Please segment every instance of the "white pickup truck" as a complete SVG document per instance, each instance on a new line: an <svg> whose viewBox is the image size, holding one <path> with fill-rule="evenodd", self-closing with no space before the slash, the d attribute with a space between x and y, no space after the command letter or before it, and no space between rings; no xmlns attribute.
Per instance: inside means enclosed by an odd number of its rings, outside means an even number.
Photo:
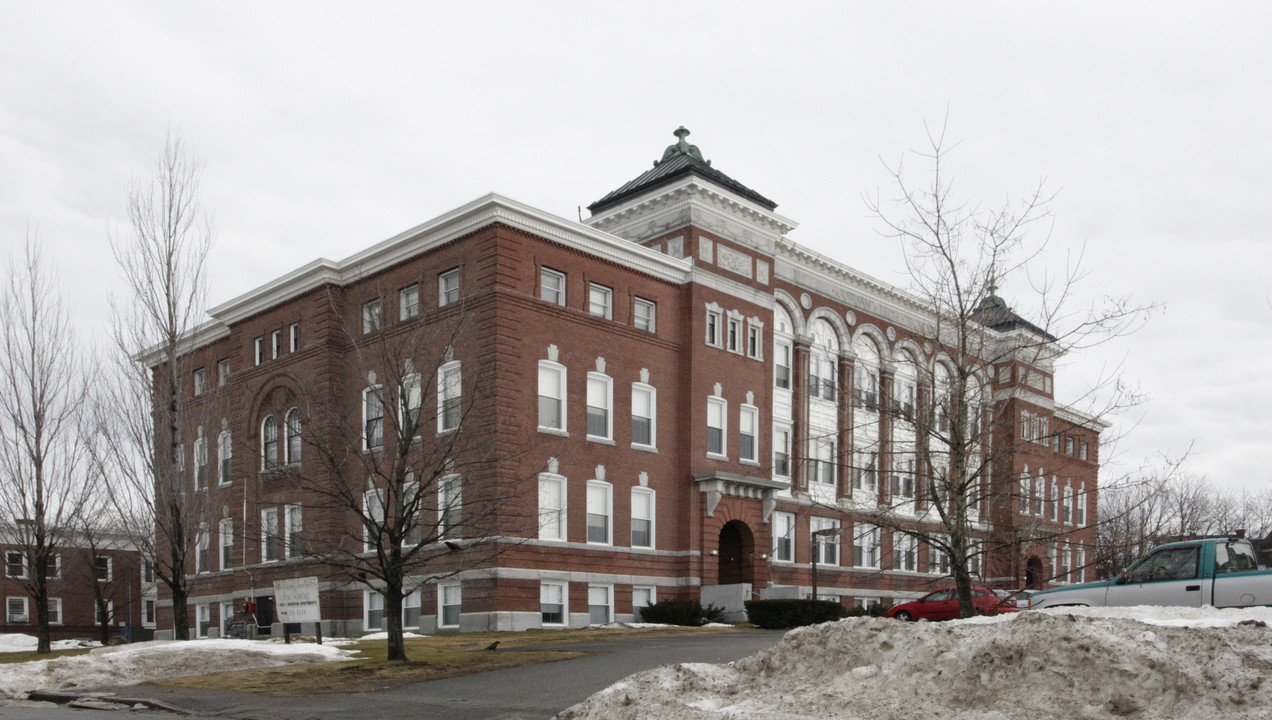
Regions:
<svg viewBox="0 0 1272 720"><path fill-rule="evenodd" d="M1254 548L1248 540L1236 538L1207 538L1166 544L1155 548L1119 575L1109 580L1075 585L1034 593L1029 600L1029 609L1063 606L1132 606L1136 605L1242 607L1272 604L1272 570L1260 570Z"/></svg>

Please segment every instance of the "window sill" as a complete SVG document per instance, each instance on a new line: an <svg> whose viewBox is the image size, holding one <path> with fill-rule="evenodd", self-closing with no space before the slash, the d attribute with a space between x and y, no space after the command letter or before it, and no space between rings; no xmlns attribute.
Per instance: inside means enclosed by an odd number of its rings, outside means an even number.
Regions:
<svg viewBox="0 0 1272 720"><path fill-rule="evenodd" d="M729 459L727 455L708 452L707 451L706 456L709 459L727 462Z"/></svg>
<svg viewBox="0 0 1272 720"><path fill-rule="evenodd" d="M630 446L631 449L640 451L645 452L654 453L658 453L658 449L656 446L633 443Z"/></svg>
<svg viewBox="0 0 1272 720"><path fill-rule="evenodd" d="M587 442L613 446L617 445L612 439L589 435L586 438Z"/></svg>
<svg viewBox="0 0 1272 720"><path fill-rule="evenodd" d="M742 458L739 461L740 464L750 466L759 467L759 463L758 460Z"/></svg>
<svg viewBox="0 0 1272 720"><path fill-rule="evenodd" d="M536 430L540 433L558 436L567 438L571 436L566 430L542 426L538 426Z"/></svg>

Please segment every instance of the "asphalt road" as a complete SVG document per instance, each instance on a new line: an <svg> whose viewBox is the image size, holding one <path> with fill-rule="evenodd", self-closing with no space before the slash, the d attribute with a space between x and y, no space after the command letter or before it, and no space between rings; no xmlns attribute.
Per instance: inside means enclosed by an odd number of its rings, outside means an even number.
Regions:
<svg viewBox="0 0 1272 720"><path fill-rule="evenodd" d="M237 720L305 720L327 718L374 720L401 718L460 720L544 720L632 673L666 664L688 662L727 663L776 644L782 632L756 630L555 646L557 650L583 650L591 655L570 660L516 668L408 686L380 692L293 699L270 698L256 695L172 688L144 685L116 689L121 696L152 698L194 712L197 717L233 718ZM0 707L0 718L16 720L94 720L122 716L118 713L58 708ZM130 712L130 716L153 718L183 717L170 713Z"/></svg>

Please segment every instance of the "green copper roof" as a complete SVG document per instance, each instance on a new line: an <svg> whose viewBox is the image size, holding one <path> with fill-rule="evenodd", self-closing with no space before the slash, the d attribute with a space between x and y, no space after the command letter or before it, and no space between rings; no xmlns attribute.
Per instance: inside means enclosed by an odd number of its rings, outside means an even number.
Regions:
<svg viewBox="0 0 1272 720"><path fill-rule="evenodd" d="M671 184L685 177L695 176L742 197L770 211L776 208L777 204L712 167L710 161L705 160L698 147L687 142L686 138L691 132L682 126L673 132L678 142L667 147L660 160L654 161L652 168L589 206L589 211L594 215L619 205L630 199L654 189Z"/></svg>

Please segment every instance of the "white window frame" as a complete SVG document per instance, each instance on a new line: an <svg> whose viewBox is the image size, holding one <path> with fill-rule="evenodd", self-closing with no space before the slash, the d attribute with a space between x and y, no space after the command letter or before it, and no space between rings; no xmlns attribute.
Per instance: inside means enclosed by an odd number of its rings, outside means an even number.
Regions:
<svg viewBox="0 0 1272 720"><path fill-rule="evenodd" d="M656 545L656 492L652 489L645 487L633 487L631 493L631 547L636 548L654 549ZM648 544L637 545L635 537L637 520L648 520ZM637 516L638 497L647 498L648 518Z"/></svg>
<svg viewBox="0 0 1272 720"><path fill-rule="evenodd" d="M385 520L385 509L384 494L382 490L373 488L364 492L362 518L370 518L374 526L383 527ZM378 540L373 543L367 524L362 522L363 552L375 552Z"/></svg>
<svg viewBox="0 0 1272 720"><path fill-rule="evenodd" d="M754 319L750 319L747 324L746 351L747 358L763 361L763 325Z"/></svg>
<svg viewBox="0 0 1272 720"><path fill-rule="evenodd" d="M587 437L589 441L613 441L614 404L613 399L613 381L611 377L603 373L595 372L588 372L587 377L587 402L588 416ZM604 435L597 435L592 432L591 412L594 407L605 411L606 426ZM604 406L594 405L594 401L602 399L603 394Z"/></svg>
<svg viewBox="0 0 1272 720"><path fill-rule="evenodd" d="M383 385L378 384L364 389L362 395L362 442L363 452L383 449L385 436L384 410L384 400ZM368 422L372 419L368 412L369 406L368 398L375 396L379 407L378 424L379 433L378 442L373 444Z"/></svg>
<svg viewBox="0 0 1272 720"><path fill-rule="evenodd" d="M648 605L654 605L657 601L657 590L656 586L648 585L632 585L632 611L633 621L638 622L643 621L642 611ZM643 603L638 602L637 594L647 593L647 600Z"/></svg>
<svg viewBox="0 0 1272 720"><path fill-rule="evenodd" d="M704 341L708 347L723 348L724 338L723 311L717 306L712 304L707 307L705 324Z"/></svg>
<svg viewBox="0 0 1272 720"><path fill-rule="evenodd" d="M211 573L210 550L210 532L206 524L201 524L195 535L195 574Z"/></svg>
<svg viewBox="0 0 1272 720"><path fill-rule="evenodd" d="M24 579L28 576L26 553L20 550L7 550L5 553L5 577L15 579ZM19 574L12 574L11 570L11 566L15 564L12 560L12 556L17 556L21 569Z"/></svg>
<svg viewBox="0 0 1272 720"><path fill-rule="evenodd" d="M300 348L300 322L290 324L289 329L289 333L290 337L289 342L290 352L297 352Z"/></svg>
<svg viewBox="0 0 1272 720"><path fill-rule="evenodd" d="M230 363L228 359L220 359L217 364L218 374L218 387L223 387L228 386L230 375Z"/></svg>
<svg viewBox="0 0 1272 720"><path fill-rule="evenodd" d="M413 283L399 289L399 319L402 321L413 319L420 315L420 288L419 283Z"/></svg>
<svg viewBox="0 0 1272 720"><path fill-rule="evenodd" d="M853 528L854 567L880 569L879 528L870 524L858 523Z"/></svg>
<svg viewBox="0 0 1272 720"><path fill-rule="evenodd" d="M739 458L741 462L758 464L760 454L759 445L759 430L760 418L758 406L743 404L740 406L739 421ZM751 442L751 451L749 455L745 451L746 443L742 441L749 436ZM751 425L751 432L747 433L748 417Z"/></svg>
<svg viewBox="0 0 1272 720"><path fill-rule="evenodd" d="M234 544L233 519L226 518L219 521L218 526L218 546L219 550L218 567L222 570L233 568ZM228 548L228 553L229 563L226 562Z"/></svg>
<svg viewBox="0 0 1272 720"><path fill-rule="evenodd" d="M113 599L105 601L105 623L113 622L115 618ZM103 614L95 601L93 604L94 610L94 622L97 626L103 624Z"/></svg>
<svg viewBox="0 0 1272 720"><path fill-rule="evenodd" d="M538 417L538 430L553 433L567 433L567 404L568 390L567 386L568 376L567 368L562 364L548 360L539 360L538 365L538 405L536 409ZM557 401L559 410L559 426L545 425L543 421L543 398ZM557 390L555 395L545 394L545 373L549 376L555 376Z"/></svg>
<svg viewBox="0 0 1272 720"><path fill-rule="evenodd" d="M633 325L636 329L646 331L652 333L656 333L656 302L639 297L635 297L633 304Z"/></svg>
<svg viewBox="0 0 1272 720"><path fill-rule="evenodd" d="M31 624L32 622L29 610L28 596L8 596L6 599L6 618L7 624L13 625L20 624ZM21 606L20 613L14 613L14 601L20 602Z"/></svg>
<svg viewBox="0 0 1272 720"><path fill-rule="evenodd" d="M62 572L61 553L56 553L51 556L51 562L47 578L51 580L62 580Z"/></svg>
<svg viewBox="0 0 1272 720"><path fill-rule="evenodd" d="M440 308L453 303L458 302L460 295L460 285L459 268L457 267L439 274L438 279L438 302Z"/></svg>
<svg viewBox="0 0 1272 720"><path fill-rule="evenodd" d="M839 519L813 516L810 519L810 543L811 551L817 554L819 564L830 566L840 566L840 547L841 543L839 534L830 534L819 536L815 533L824 530L839 530L841 526Z"/></svg>
<svg viewBox="0 0 1272 720"><path fill-rule="evenodd" d="M230 462L232 459L232 434L227 429L218 435L218 486L223 487L232 484L232 465Z"/></svg>
<svg viewBox="0 0 1272 720"><path fill-rule="evenodd" d="M373 299L363 303L362 308L362 328L363 334L369 334L379 331L383 325L382 305L380 299Z"/></svg>
<svg viewBox="0 0 1272 720"><path fill-rule="evenodd" d="M281 454L279 450L279 439L280 431L277 419L273 414L265 416L262 420L260 428L261 447L261 469L265 471L275 470L281 466ZM271 446L273 450L272 457L270 451ZM272 440L270 433L272 429Z"/></svg>
<svg viewBox="0 0 1272 720"><path fill-rule="evenodd" d="M278 534L279 522L279 512L277 507L261 508L261 523L260 527L261 533L261 563L268 563L278 562L283 559L282 537ZM276 556L270 558L271 536L275 542L273 546Z"/></svg>
<svg viewBox="0 0 1272 720"><path fill-rule="evenodd" d="M707 458L723 460L728 460L727 441L728 402L724 398L713 395L708 397L706 422L707 434ZM719 435L719 451L712 451L711 430L717 430ZM711 425L713 408L718 415L719 427Z"/></svg>
<svg viewBox="0 0 1272 720"><path fill-rule="evenodd" d="M262 364L264 360L264 336L259 336L254 339L254 365L258 366Z"/></svg>
<svg viewBox="0 0 1272 720"><path fill-rule="evenodd" d="M737 354L744 354L743 320L740 314L735 315L733 311L729 311L727 315L727 320L725 332L725 349L729 352Z"/></svg>
<svg viewBox="0 0 1272 720"><path fill-rule="evenodd" d="M399 396L399 432L405 431L410 421L414 423L412 440L420 439L421 435L420 430L422 423L422 406L423 396L422 379L419 373L411 373L402 378Z"/></svg>
<svg viewBox="0 0 1272 720"><path fill-rule="evenodd" d="M613 307L613 292L612 288L596 283L589 283L588 310L589 314L606 319L612 319Z"/></svg>
<svg viewBox="0 0 1272 720"><path fill-rule="evenodd" d="M438 513L437 534L438 540L454 540L462 537L462 531L463 485L461 476L457 474L448 474L441 477L437 482L438 502Z"/></svg>
<svg viewBox="0 0 1272 720"><path fill-rule="evenodd" d="M949 553L944 550L936 544L928 542L928 574L943 576L950 574L951 566ZM948 538L943 535L932 537L932 540L938 543L949 543Z"/></svg>
<svg viewBox="0 0 1272 720"><path fill-rule="evenodd" d="M461 626L462 608L462 585L457 583L438 584L437 599L437 624L439 628L452 627L457 627ZM459 608L454 623L445 622L445 612L447 607ZM448 604L448 600L454 601ZM449 596L453 591L453 596Z"/></svg>
<svg viewBox="0 0 1272 720"><path fill-rule="evenodd" d="M363 591L363 633L367 634L375 632L381 632L384 625L385 612L384 605L384 597L382 593L369 589ZM378 612L380 616L380 622L372 626L371 619L372 612Z"/></svg>
<svg viewBox="0 0 1272 720"><path fill-rule="evenodd" d="M420 628L422 616L422 591L418 588L414 591L409 593L403 597L402 606L402 625L404 629L413 629L417 630ZM414 613L414 618L410 617Z"/></svg>
<svg viewBox="0 0 1272 720"><path fill-rule="evenodd" d="M913 536L900 532L893 532L893 559L892 570L903 572L917 572L918 562L917 558L918 552L917 539Z"/></svg>
<svg viewBox="0 0 1272 720"><path fill-rule="evenodd" d="M566 541L568 532L567 521L567 482L565 477L557 473L539 473L539 539L550 541ZM546 490L553 485L557 486L557 504L554 508L548 504L551 500L551 494ZM549 531L554 525L556 529L555 534Z"/></svg>
<svg viewBox="0 0 1272 720"><path fill-rule="evenodd" d="M456 360L442 365L438 370L437 393L438 402L437 429L438 434L457 431L462 423L462 395L463 391L461 362ZM451 417L451 411L448 407L448 403L453 403L455 417Z"/></svg>
<svg viewBox="0 0 1272 720"><path fill-rule="evenodd" d="M539 296L541 300L560 306L565 306L567 301L566 284L567 277L566 273L544 266L540 266L540 283ZM557 287L552 287L547 281L549 278L555 281ZM552 294L556 297L548 297Z"/></svg>
<svg viewBox="0 0 1272 720"><path fill-rule="evenodd" d="M1085 441L1081 441L1079 448L1079 459L1083 461L1088 460L1088 443Z"/></svg>
<svg viewBox="0 0 1272 720"><path fill-rule="evenodd" d="M272 332L271 337L271 359L277 359L282 353L282 330L280 329Z"/></svg>
<svg viewBox="0 0 1272 720"><path fill-rule="evenodd" d="M657 391L655 387L646 383L637 382L632 384L632 426L633 430L631 446L644 449L657 449ZM649 423L649 443L638 442L635 437L636 417L647 419ZM649 416L645 418L636 414L638 394L647 397Z"/></svg>
<svg viewBox="0 0 1272 720"><path fill-rule="evenodd" d="M774 373L774 388L791 391L793 360L793 345L788 341L779 339L775 342ZM781 370L785 371L784 375Z"/></svg>
<svg viewBox="0 0 1272 720"><path fill-rule="evenodd" d="M113 557L108 555L99 555L94 557L94 575L99 582L108 582L113 581ZM106 560L105 577L97 577L97 560L100 558Z"/></svg>
<svg viewBox="0 0 1272 720"><path fill-rule="evenodd" d="M61 597L47 597L48 605L49 625L64 625L63 605Z"/></svg>
<svg viewBox="0 0 1272 720"><path fill-rule="evenodd" d="M157 599L145 598L142 604L142 623L143 627L153 628L156 624L157 616Z"/></svg>
<svg viewBox="0 0 1272 720"><path fill-rule="evenodd" d="M590 545L613 545L614 524L613 519L613 489L610 483L599 480L589 480L586 485L585 508L587 522L585 526L587 530L586 543ZM593 539L591 520L593 515L599 515L605 517L605 539ZM604 512L593 512L598 509Z"/></svg>
<svg viewBox="0 0 1272 720"><path fill-rule="evenodd" d="M608 624L614 622L614 589L613 585L600 584L588 584L588 605L589 625L600 624ZM594 623L592 616L592 608L601 606L598 604L594 605L592 601L595 593L603 592L605 596L606 619L600 623Z"/></svg>
<svg viewBox="0 0 1272 720"><path fill-rule="evenodd" d="M772 528L773 536L772 559L778 562L794 562L797 543L796 538L796 517L794 513L784 512L774 512ZM788 543L784 553L781 541L787 539Z"/></svg>
<svg viewBox="0 0 1272 720"><path fill-rule="evenodd" d="M1075 500L1075 524L1079 527L1087 527L1087 502L1084 483L1079 485Z"/></svg>
<svg viewBox="0 0 1272 720"><path fill-rule="evenodd" d="M302 450L303 446L303 427L300 416L300 411L296 406L287 410L284 416L282 431L283 439L283 460L285 465L295 465L300 463L303 454ZM292 447L294 438L296 446Z"/></svg>
<svg viewBox="0 0 1272 720"><path fill-rule="evenodd" d="M283 548L282 553L283 559L294 559L302 557L304 553L303 542L303 507L299 504L289 504L284 506L283 520L284 528Z"/></svg>
<svg viewBox="0 0 1272 720"><path fill-rule="evenodd" d="M790 427L775 425L773 429L773 476L788 479L791 477L791 437L792 431ZM783 459L779 459L779 455L784 455Z"/></svg>
<svg viewBox="0 0 1272 720"><path fill-rule="evenodd" d="M540 582L540 617L541 625L547 627L566 627L569 623L569 592L568 583L564 581L550 581L546 580ZM546 602L554 599L551 595L553 591L560 594L560 622L549 622L543 620L543 608Z"/></svg>
<svg viewBox="0 0 1272 720"><path fill-rule="evenodd" d="M197 639L204 639L208 638L211 625L211 604L198 604L196 607L196 617L195 630Z"/></svg>
<svg viewBox="0 0 1272 720"><path fill-rule="evenodd" d="M194 396L202 396L206 391L206 372L204 368L199 368L193 371L193 376Z"/></svg>

